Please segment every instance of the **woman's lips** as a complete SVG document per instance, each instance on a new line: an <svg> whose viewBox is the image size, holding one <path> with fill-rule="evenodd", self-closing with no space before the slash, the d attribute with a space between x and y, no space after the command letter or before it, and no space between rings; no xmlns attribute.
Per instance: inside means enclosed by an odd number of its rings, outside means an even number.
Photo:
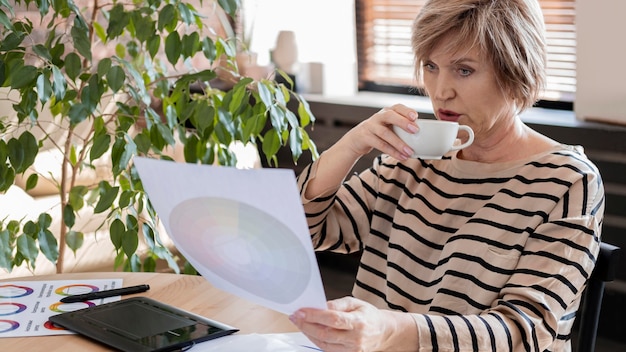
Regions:
<svg viewBox="0 0 626 352"><path fill-rule="evenodd" d="M440 120L450 121L454 121L456 122L459 118L460 116L461 115L453 111L443 109L439 109L437 114Z"/></svg>

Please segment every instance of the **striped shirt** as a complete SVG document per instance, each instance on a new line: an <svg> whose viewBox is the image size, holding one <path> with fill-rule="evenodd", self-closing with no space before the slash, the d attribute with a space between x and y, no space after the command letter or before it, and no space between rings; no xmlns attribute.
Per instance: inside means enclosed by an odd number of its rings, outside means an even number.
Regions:
<svg viewBox="0 0 626 352"><path fill-rule="evenodd" d="M346 253L363 251L352 295L383 309L411 312L417 324L420 351L571 351L570 333L584 286L592 271L598 253L604 206L604 189L598 170L586 157L581 147L561 145L547 152L519 161L489 164L457 159L454 151L440 160L412 159L402 162L385 155L378 157L371 168L345 181L340 187L310 199L302 199L315 249ZM315 177L318 163L312 163L299 175L298 182L303 196L309 180Z"/></svg>

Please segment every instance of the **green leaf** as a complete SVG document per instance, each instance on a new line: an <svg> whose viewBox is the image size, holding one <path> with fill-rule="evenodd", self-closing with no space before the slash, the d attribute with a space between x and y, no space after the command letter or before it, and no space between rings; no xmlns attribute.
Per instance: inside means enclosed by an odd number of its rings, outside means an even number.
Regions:
<svg viewBox="0 0 626 352"><path fill-rule="evenodd" d="M184 151L183 149L185 161L188 163L197 163L198 159L197 147L199 143L198 139L195 135L191 135L187 140L187 141L184 145Z"/></svg>
<svg viewBox="0 0 626 352"><path fill-rule="evenodd" d="M186 57L191 57L197 52L200 45L199 34L196 32L192 32L192 33L184 35L182 39L182 50L181 50L183 57L188 58Z"/></svg>
<svg viewBox="0 0 626 352"><path fill-rule="evenodd" d="M136 38L142 43L148 40L150 37L157 36L156 31L156 24L150 17L146 16L134 16L133 19L136 34Z"/></svg>
<svg viewBox="0 0 626 352"><path fill-rule="evenodd" d="M23 232L30 237L34 238L36 235L39 228L39 226L35 223L32 221L28 221L24 224L23 228Z"/></svg>
<svg viewBox="0 0 626 352"><path fill-rule="evenodd" d="M9 32L0 42L0 52L8 52L17 49L20 45L27 33L15 32Z"/></svg>
<svg viewBox="0 0 626 352"><path fill-rule="evenodd" d="M114 187L110 186L107 182L103 181L99 183L99 194L100 196L96 205L94 209L94 213L100 213L110 208L117 197L119 189L119 187Z"/></svg>
<svg viewBox="0 0 626 352"><path fill-rule="evenodd" d="M105 43L107 42L106 32L102 26L99 22L93 22L92 24L94 27L96 35L101 42Z"/></svg>
<svg viewBox="0 0 626 352"><path fill-rule="evenodd" d="M12 23L11 22L11 21L4 11L3 12L1 8L0 10L0 25L1 25L10 31L14 31L14 28ZM0 265L1 267L1 263Z"/></svg>
<svg viewBox="0 0 626 352"><path fill-rule="evenodd" d="M74 21L74 25L71 29L71 34L73 41L73 45L80 55L81 55L89 61L92 61L91 43L89 39L89 32L87 28L83 28L83 26L79 25L80 21L77 16Z"/></svg>
<svg viewBox="0 0 626 352"><path fill-rule="evenodd" d="M154 258L150 256L146 257L143 263L143 271L146 272L155 272L156 270L156 262Z"/></svg>
<svg viewBox="0 0 626 352"><path fill-rule="evenodd" d="M170 33L167 37L165 42L165 46L166 56L168 60L172 65L176 65L181 55L182 50L182 46L180 38L179 33L175 31Z"/></svg>
<svg viewBox="0 0 626 352"><path fill-rule="evenodd" d="M21 173L27 169L24 162L25 155L24 157L24 151L19 140L15 139L16 138L11 138L7 144L9 151L9 159L13 167L17 173Z"/></svg>
<svg viewBox="0 0 626 352"><path fill-rule="evenodd" d="M155 35L151 37L146 41L146 48L151 58L155 58L157 54L160 47L161 42L161 38L159 35Z"/></svg>
<svg viewBox="0 0 626 352"><path fill-rule="evenodd" d="M253 114L253 116L246 121L243 127L243 133L242 140L246 141L250 140L253 136L257 136L261 134L262 131L265 127L267 119L265 114Z"/></svg>
<svg viewBox="0 0 626 352"><path fill-rule="evenodd" d="M107 36L110 40L119 36L123 33L125 28L128 24L130 20L128 13L126 13L124 9L123 4L118 3L110 10L109 19L109 25L107 29Z"/></svg>
<svg viewBox="0 0 626 352"><path fill-rule="evenodd" d="M263 152L268 160L272 159L273 156L277 153L281 146L281 139L277 133L275 129L269 129L265 134L263 138L262 147Z"/></svg>
<svg viewBox="0 0 626 352"><path fill-rule="evenodd" d="M291 129L289 136L289 143L294 163L295 163L302 154L302 141L303 139L301 131L298 127Z"/></svg>
<svg viewBox="0 0 626 352"><path fill-rule="evenodd" d="M73 207L69 204L68 203L65 207L63 214L64 219L64 223L68 228L72 228L74 226L75 222L75 213Z"/></svg>
<svg viewBox="0 0 626 352"><path fill-rule="evenodd" d="M12 267L12 252L11 235L8 229L3 229L0 233L0 267L5 269L10 272Z"/></svg>
<svg viewBox="0 0 626 352"><path fill-rule="evenodd" d="M129 231L126 231L122 239L122 248L127 257L132 257L135 253L138 247L138 235L137 231L127 230Z"/></svg>
<svg viewBox="0 0 626 352"><path fill-rule="evenodd" d="M52 218L50 214L46 213L43 213L39 215L38 220L39 226L41 229L45 229L49 228L52 222Z"/></svg>
<svg viewBox="0 0 626 352"><path fill-rule="evenodd" d="M52 92L52 88L50 82L46 76L46 75L43 74L38 76L36 84L36 88L40 102L44 104L48 101L51 96Z"/></svg>
<svg viewBox="0 0 626 352"><path fill-rule="evenodd" d="M202 49L203 53L208 60L212 62L216 59L216 48L215 44L211 38L207 37L204 37L202 41Z"/></svg>
<svg viewBox="0 0 626 352"><path fill-rule="evenodd" d="M193 15L193 13L188 6L189 5L184 3L179 1L178 6L179 13L181 17L185 24L190 25L194 23L195 22L195 18Z"/></svg>
<svg viewBox="0 0 626 352"><path fill-rule="evenodd" d="M125 226L123 222L119 219L116 219L112 221L112 222L109 229L110 231L110 235L111 241L115 248L118 250L122 247L122 239L126 230L125 231Z"/></svg>
<svg viewBox="0 0 626 352"><path fill-rule="evenodd" d="M0 87L4 86L4 84L6 80L6 65L2 59L0 57Z"/></svg>
<svg viewBox="0 0 626 352"><path fill-rule="evenodd" d="M301 127L305 127L309 125L310 123L314 122L314 116L310 109L308 102L302 99L301 99L298 105L298 114L300 118L300 123Z"/></svg>
<svg viewBox="0 0 626 352"><path fill-rule="evenodd" d="M138 255L134 254L133 254L128 260L126 269L132 272L137 272L141 271L141 261Z"/></svg>
<svg viewBox="0 0 626 352"><path fill-rule="evenodd" d="M129 206L130 206L133 195L133 192L131 191L123 191L120 196L118 206L123 209L128 207Z"/></svg>
<svg viewBox="0 0 626 352"><path fill-rule="evenodd" d="M68 200L69 205L71 205L74 210L77 211L83 208L84 204L84 196L88 193L89 189L85 186L78 185L80 186L75 186L70 190Z"/></svg>
<svg viewBox="0 0 626 352"><path fill-rule="evenodd" d="M39 252L35 239L25 234L19 235L16 242L17 252L23 256L26 260L34 265L34 263L37 257Z"/></svg>
<svg viewBox="0 0 626 352"><path fill-rule="evenodd" d="M28 191L32 189L37 185L38 181L38 174L34 173L27 178L25 190Z"/></svg>
<svg viewBox="0 0 626 352"><path fill-rule="evenodd" d="M284 110L279 108L274 105L272 105L269 110L270 118L273 127L278 130L281 131L285 130L287 127L285 120L286 120L285 114Z"/></svg>
<svg viewBox="0 0 626 352"><path fill-rule="evenodd" d="M230 16L235 17L238 8L239 2L241 0L218 0L218 2L220 6L224 11L230 15Z"/></svg>
<svg viewBox="0 0 626 352"><path fill-rule="evenodd" d="M52 232L46 229L43 229L39 232L38 237L39 247L41 251L45 256L48 260L54 263L57 261L59 253L58 252L58 245L57 241Z"/></svg>
<svg viewBox="0 0 626 352"><path fill-rule="evenodd" d="M69 110L68 115L70 119L70 123L73 125L76 125L85 120L89 114L89 111L87 107L82 103L77 103L79 104L72 105Z"/></svg>
<svg viewBox="0 0 626 352"><path fill-rule="evenodd" d="M100 134L94 138L92 147L90 151L90 160L93 161L101 157L105 152L109 150L111 140L111 136L107 134Z"/></svg>
<svg viewBox="0 0 626 352"><path fill-rule="evenodd" d="M168 4L163 7L159 13L158 20L158 30L161 31L167 27L171 32L176 26L177 14L176 9L173 4Z"/></svg>
<svg viewBox="0 0 626 352"><path fill-rule="evenodd" d="M22 150L22 156L23 154L22 163L19 173L20 172L24 171L33 164L38 153L39 148L37 139L28 131L24 131L18 138L19 144Z"/></svg>
<svg viewBox="0 0 626 352"><path fill-rule="evenodd" d="M76 231L69 231L66 235L66 242L68 246L73 252L76 256L76 251L83 245L84 241L84 235L82 232Z"/></svg>
<svg viewBox="0 0 626 352"><path fill-rule="evenodd" d="M103 77L104 77L111 68L112 64L112 60L111 59L107 57L108 58L104 58L98 62L97 68L97 72L98 76Z"/></svg>
<svg viewBox="0 0 626 352"><path fill-rule="evenodd" d="M273 105L273 96L271 91L267 84L260 82L258 85L259 94L262 102L268 108Z"/></svg>
<svg viewBox="0 0 626 352"><path fill-rule="evenodd" d="M52 66L52 71L53 77L52 90L56 100L58 101L62 100L65 96L67 85L64 77L62 72L55 66Z"/></svg>
<svg viewBox="0 0 626 352"><path fill-rule="evenodd" d="M146 154L149 152L151 144L150 139L149 131L145 128L142 132L134 137L134 141L137 147L137 152L142 154Z"/></svg>
<svg viewBox="0 0 626 352"><path fill-rule="evenodd" d="M119 139L114 142L111 156L113 164L113 171L114 175L118 175L129 166L130 162L132 158L136 153L136 146L132 139L128 142L124 139Z"/></svg>
<svg viewBox="0 0 626 352"><path fill-rule="evenodd" d="M20 89L25 88L30 86L34 86L38 75L37 69L33 66L27 65L29 66L23 66L18 68L11 76L11 87L15 89Z"/></svg>
<svg viewBox="0 0 626 352"><path fill-rule="evenodd" d="M125 73L120 66L114 66L108 71L106 75L108 83L112 91L115 92L119 91L124 85L126 77Z"/></svg>
<svg viewBox="0 0 626 352"><path fill-rule="evenodd" d="M52 57L47 47L41 44L37 44L32 47L32 48L35 54L36 54L41 58L48 61L52 61Z"/></svg>

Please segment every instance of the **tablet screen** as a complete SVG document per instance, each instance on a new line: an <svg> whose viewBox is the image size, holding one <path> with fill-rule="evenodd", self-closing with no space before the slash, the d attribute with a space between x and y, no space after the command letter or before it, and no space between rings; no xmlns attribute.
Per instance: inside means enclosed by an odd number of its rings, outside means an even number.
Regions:
<svg viewBox="0 0 626 352"><path fill-rule="evenodd" d="M123 350L137 350L138 346L142 346L141 350L151 351L155 350L164 351L176 349L186 346L198 341L203 341L233 333L237 330L229 326L183 311L171 306L143 297L137 297L54 316L49 319L54 323Z"/></svg>

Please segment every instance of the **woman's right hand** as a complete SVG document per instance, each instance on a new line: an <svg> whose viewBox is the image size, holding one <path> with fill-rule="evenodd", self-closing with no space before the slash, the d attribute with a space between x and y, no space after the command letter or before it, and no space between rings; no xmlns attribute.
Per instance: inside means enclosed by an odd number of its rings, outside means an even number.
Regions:
<svg viewBox="0 0 626 352"><path fill-rule="evenodd" d="M392 126L395 125L411 133L417 132L418 128L416 122L418 115L416 111L401 104L398 104L382 109L350 130L337 142L342 148L346 148L354 153L354 157L358 158L369 153L374 149L378 150L400 160L406 160L413 154L413 150L396 135L392 130Z"/></svg>
<svg viewBox="0 0 626 352"><path fill-rule="evenodd" d="M401 140L392 129L393 124L414 134L418 128L415 122L418 117L417 112L401 104L397 104L391 107L384 108L350 130L332 146L321 154L318 164L316 177L310 180L304 194L305 198L312 199L331 190L336 190L358 160L364 155L375 149L387 154L399 160L407 160L413 153L412 149Z"/></svg>

